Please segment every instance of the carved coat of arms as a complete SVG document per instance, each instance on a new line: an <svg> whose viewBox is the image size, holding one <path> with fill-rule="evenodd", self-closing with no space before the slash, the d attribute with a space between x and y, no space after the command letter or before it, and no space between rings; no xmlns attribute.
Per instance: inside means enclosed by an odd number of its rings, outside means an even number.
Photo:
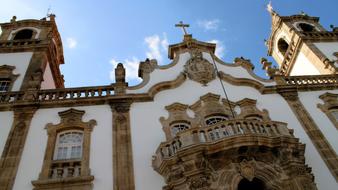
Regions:
<svg viewBox="0 0 338 190"><path fill-rule="evenodd" d="M216 76L214 66L207 60L202 57L202 52L198 51L193 51L192 56L192 58L188 60L185 66L185 72L189 78L190 79L205 85L214 79L215 79Z"/></svg>

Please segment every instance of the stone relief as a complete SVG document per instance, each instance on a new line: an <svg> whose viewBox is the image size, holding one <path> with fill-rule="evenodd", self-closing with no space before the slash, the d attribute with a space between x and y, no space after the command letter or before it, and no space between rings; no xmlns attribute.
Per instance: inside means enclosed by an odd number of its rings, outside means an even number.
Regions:
<svg viewBox="0 0 338 190"><path fill-rule="evenodd" d="M214 79L215 79L216 75L214 67L212 63L211 63L207 60L203 58L202 52L196 49L197 50L192 50L191 55L191 57L187 62L185 66L185 71L184 71L191 80L201 83L203 85L205 85Z"/></svg>

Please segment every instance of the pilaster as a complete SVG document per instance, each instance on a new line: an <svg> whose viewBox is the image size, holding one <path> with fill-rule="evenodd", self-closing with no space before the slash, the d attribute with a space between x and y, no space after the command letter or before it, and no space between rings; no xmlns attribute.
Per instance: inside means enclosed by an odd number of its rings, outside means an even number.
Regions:
<svg viewBox="0 0 338 190"><path fill-rule="evenodd" d="M21 158L24 147L31 122L32 118L34 114L37 109L34 107L28 107L26 108L19 108L14 110L14 120L9 134L0 160L0 190L11 190L14 184L18 168Z"/></svg>
<svg viewBox="0 0 338 190"><path fill-rule="evenodd" d="M338 182L338 159L337 155L323 134L308 112L303 105L299 99L298 94L296 89L280 89L279 92L284 98L287 102L296 116L304 130L311 140L317 150L326 164L328 168L336 180Z"/></svg>
<svg viewBox="0 0 338 190"><path fill-rule="evenodd" d="M135 190L134 177L133 167L132 148L131 140L130 121L130 116L129 111L131 102L111 102L110 105L112 110L113 118L113 125L112 127L113 133L113 182L114 190Z"/></svg>

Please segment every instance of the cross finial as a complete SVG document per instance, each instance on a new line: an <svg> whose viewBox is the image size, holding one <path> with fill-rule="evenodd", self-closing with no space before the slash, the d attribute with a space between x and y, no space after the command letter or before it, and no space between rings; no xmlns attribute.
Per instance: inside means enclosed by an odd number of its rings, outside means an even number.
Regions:
<svg viewBox="0 0 338 190"><path fill-rule="evenodd" d="M181 21L180 20L179 24L175 24L175 27L182 27L182 29L184 33L184 35L187 35L188 34L186 30L186 27L189 27L189 24L185 24Z"/></svg>
<svg viewBox="0 0 338 190"><path fill-rule="evenodd" d="M267 8L268 12L272 14L274 11L272 6L272 2L270 0L267 6Z"/></svg>

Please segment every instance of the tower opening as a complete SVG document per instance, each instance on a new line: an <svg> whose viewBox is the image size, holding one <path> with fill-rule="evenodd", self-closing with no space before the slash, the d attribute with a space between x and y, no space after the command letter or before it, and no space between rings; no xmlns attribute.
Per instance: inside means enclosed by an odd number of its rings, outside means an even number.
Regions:
<svg viewBox="0 0 338 190"><path fill-rule="evenodd" d="M250 181L245 178L244 178L239 182L238 186L238 190L251 190L249 189L256 190L265 190L266 188L264 182L256 178L255 178L251 181Z"/></svg>
<svg viewBox="0 0 338 190"><path fill-rule="evenodd" d="M309 24L303 23L301 23L298 25L300 29L304 32L313 32L315 30L314 26L313 26Z"/></svg>
<svg viewBox="0 0 338 190"><path fill-rule="evenodd" d="M283 39L279 39L278 44L278 49L284 57L284 55L285 55L289 46L289 44Z"/></svg>
<svg viewBox="0 0 338 190"><path fill-rule="evenodd" d="M28 29L22 29L24 30L20 30L19 33L18 31L14 38L14 40L24 40L31 39L33 35L33 31Z"/></svg>

